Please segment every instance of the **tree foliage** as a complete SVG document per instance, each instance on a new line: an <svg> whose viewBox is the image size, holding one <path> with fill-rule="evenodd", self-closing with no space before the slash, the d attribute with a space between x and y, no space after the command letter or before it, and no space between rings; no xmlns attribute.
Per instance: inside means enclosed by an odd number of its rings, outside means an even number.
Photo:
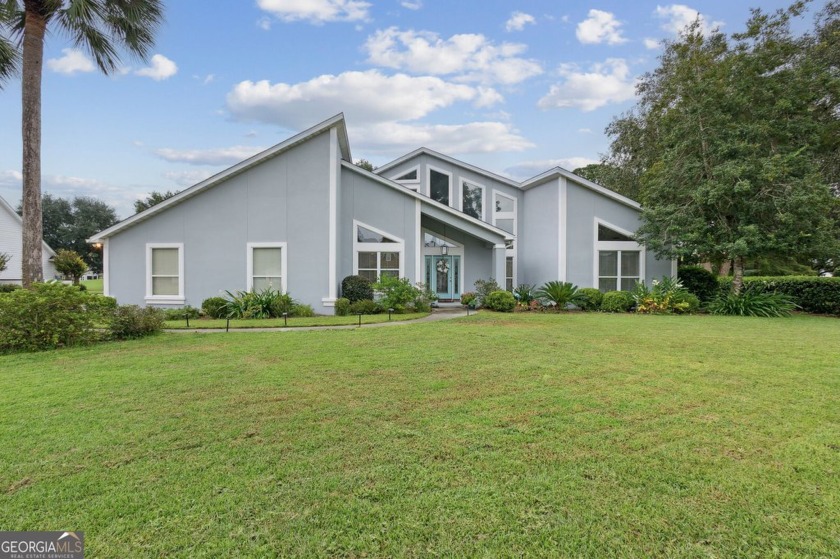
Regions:
<svg viewBox="0 0 840 559"><path fill-rule="evenodd" d="M73 285L78 285L81 277L87 270L88 266L84 260L75 251L63 249L56 250L56 253L53 262L57 271L65 276L69 276L73 281Z"/></svg>
<svg viewBox="0 0 840 559"><path fill-rule="evenodd" d="M178 191L168 191L162 192L152 191L144 199L135 200L134 204L135 212L139 213L156 205L178 194Z"/></svg>
<svg viewBox="0 0 840 559"><path fill-rule="evenodd" d="M361 160L357 160L354 164L359 167L372 173L375 169L374 165L369 161L365 159L359 159Z"/></svg>
<svg viewBox="0 0 840 559"><path fill-rule="evenodd" d="M658 68L642 77L638 86L639 102L631 112L614 120L606 130L613 140L607 161L635 179L644 208L637 238L662 257L696 257L713 262L734 261L733 291L739 291L745 260L793 254L823 254L837 250L837 224L829 212L835 202L830 185L838 182L832 163L837 152L838 80L836 69L810 54L825 47L819 38L821 30L795 38L791 31L791 20L803 14L805 4L799 1L789 8L769 14L754 9L744 32L728 37L718 31L704 33L699 20L687 27L677 40L667 43Z"/></svg>
<svg viewBox="0 0 840 559"><path fill-rule="evenodd" d="M7 253L0 253L0 272L5 271L7 268L8 264L11 259L11 256Z"/></svg>

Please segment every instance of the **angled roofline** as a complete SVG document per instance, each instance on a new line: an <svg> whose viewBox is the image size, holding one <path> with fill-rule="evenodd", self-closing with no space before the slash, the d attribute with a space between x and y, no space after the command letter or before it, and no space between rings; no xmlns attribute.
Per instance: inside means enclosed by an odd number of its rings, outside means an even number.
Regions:
<svg viewBox="0 0 840 559"><path fill-rule="evenodd" d="M641 210L641 204L629 198L571 172L561 167L557 166L525 181L521 185L521 189L525 191L550 181L556 178L561 177L574 181L582 186L605 196L625 205L637 210Z"/></svg>
<svg viewBox="0 0 840 559"><path fill-rule="evenodd" d="M23 227L23 222L22 218L6 200L0 195L0 204L7 212L13 216L21 226L21 231ZM49 254L56 257L56 252L42 239L42 244Z"/></svg>
<svg viewBox="0 0 840 559"><path fill-rule="evenodd" d="M438 158L447 162L467 169L475 173L508 185L516 188L520 188L520 183L511 179L486 170L425 147L421 147L403 156L380 167L375 170L376 174L386 171L402 163L419 155L423 154Z"/></svg>
<svg viewBox="0 0 840 559"><path fill-rule="evenodd" d="M514 238L507 232L488 223L468 215L449 206L436 201L429 197L418 193L403 186L389 179L385 178L361 168L354 164L342 160L342 166L347 169L358 173L377 182L443 211L467 222L480 227L488 231L501 236L506 240L513 240Z"/></svg>
<svg viewBox="0 0 840 559"><path fill-rule="evenodd" d="M352 161L346 127L343 112L332 117L285 140L206 179L180 192L174 196L141 212L123 220L116 224L90 237L87 242L99 242L125 229L145 220L210 188L290 149L334 127L338 128L338 141L341 151L342 159Z"/></svg>

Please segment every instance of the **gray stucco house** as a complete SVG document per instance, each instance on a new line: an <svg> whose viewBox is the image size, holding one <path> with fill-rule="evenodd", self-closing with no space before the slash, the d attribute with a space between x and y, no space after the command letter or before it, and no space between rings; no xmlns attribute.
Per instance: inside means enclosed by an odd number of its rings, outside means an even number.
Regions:
<svg viewBox="0 0 840 559"><path fill-rule="evenodd" d="M344 276L358 273L372 279L386 273L428 284L442 300L456 300L478 280L494 278L509 290L521 283L540 284L554 279L606 290L630 289L635 282L675 274L675 262L659 260L630 238L638 226L640 204L558 167L520 183L422 147L370 173L353 164L343 115L339 114L182 192L93 236L89 241L103 243L105 292L124 304L200 305L203 299L231 290L259 289L271 284L321 313L331 314Z"/></svg>

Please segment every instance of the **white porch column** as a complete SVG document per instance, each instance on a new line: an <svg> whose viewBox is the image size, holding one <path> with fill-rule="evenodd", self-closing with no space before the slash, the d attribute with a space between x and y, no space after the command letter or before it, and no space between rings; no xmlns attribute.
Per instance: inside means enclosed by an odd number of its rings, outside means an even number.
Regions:
<svg viewBox="0 0 840 559"><path fill-rule="evenodd" d="M503 289L505 285L506 273L506 248L504 244L498 244L493 246L493 256L492 260L493 272L493 278Z"/></svg>

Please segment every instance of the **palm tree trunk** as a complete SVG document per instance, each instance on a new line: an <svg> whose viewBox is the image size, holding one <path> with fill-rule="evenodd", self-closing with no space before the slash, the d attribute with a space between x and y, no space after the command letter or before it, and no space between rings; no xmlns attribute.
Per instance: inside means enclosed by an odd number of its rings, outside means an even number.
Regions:
<svg viewBox="0 0 840 559"><path fill-rule="evenodd" d="M23 230L22 263L22 278L24 287L29 287L35 282L43 281L42 250L43 228L41 202L41 89L44 39L46 26L46 20L38 9L38 2L26 2L22 60L22 133L23 149L22 166L23 184L22 207Z"/></svg>

